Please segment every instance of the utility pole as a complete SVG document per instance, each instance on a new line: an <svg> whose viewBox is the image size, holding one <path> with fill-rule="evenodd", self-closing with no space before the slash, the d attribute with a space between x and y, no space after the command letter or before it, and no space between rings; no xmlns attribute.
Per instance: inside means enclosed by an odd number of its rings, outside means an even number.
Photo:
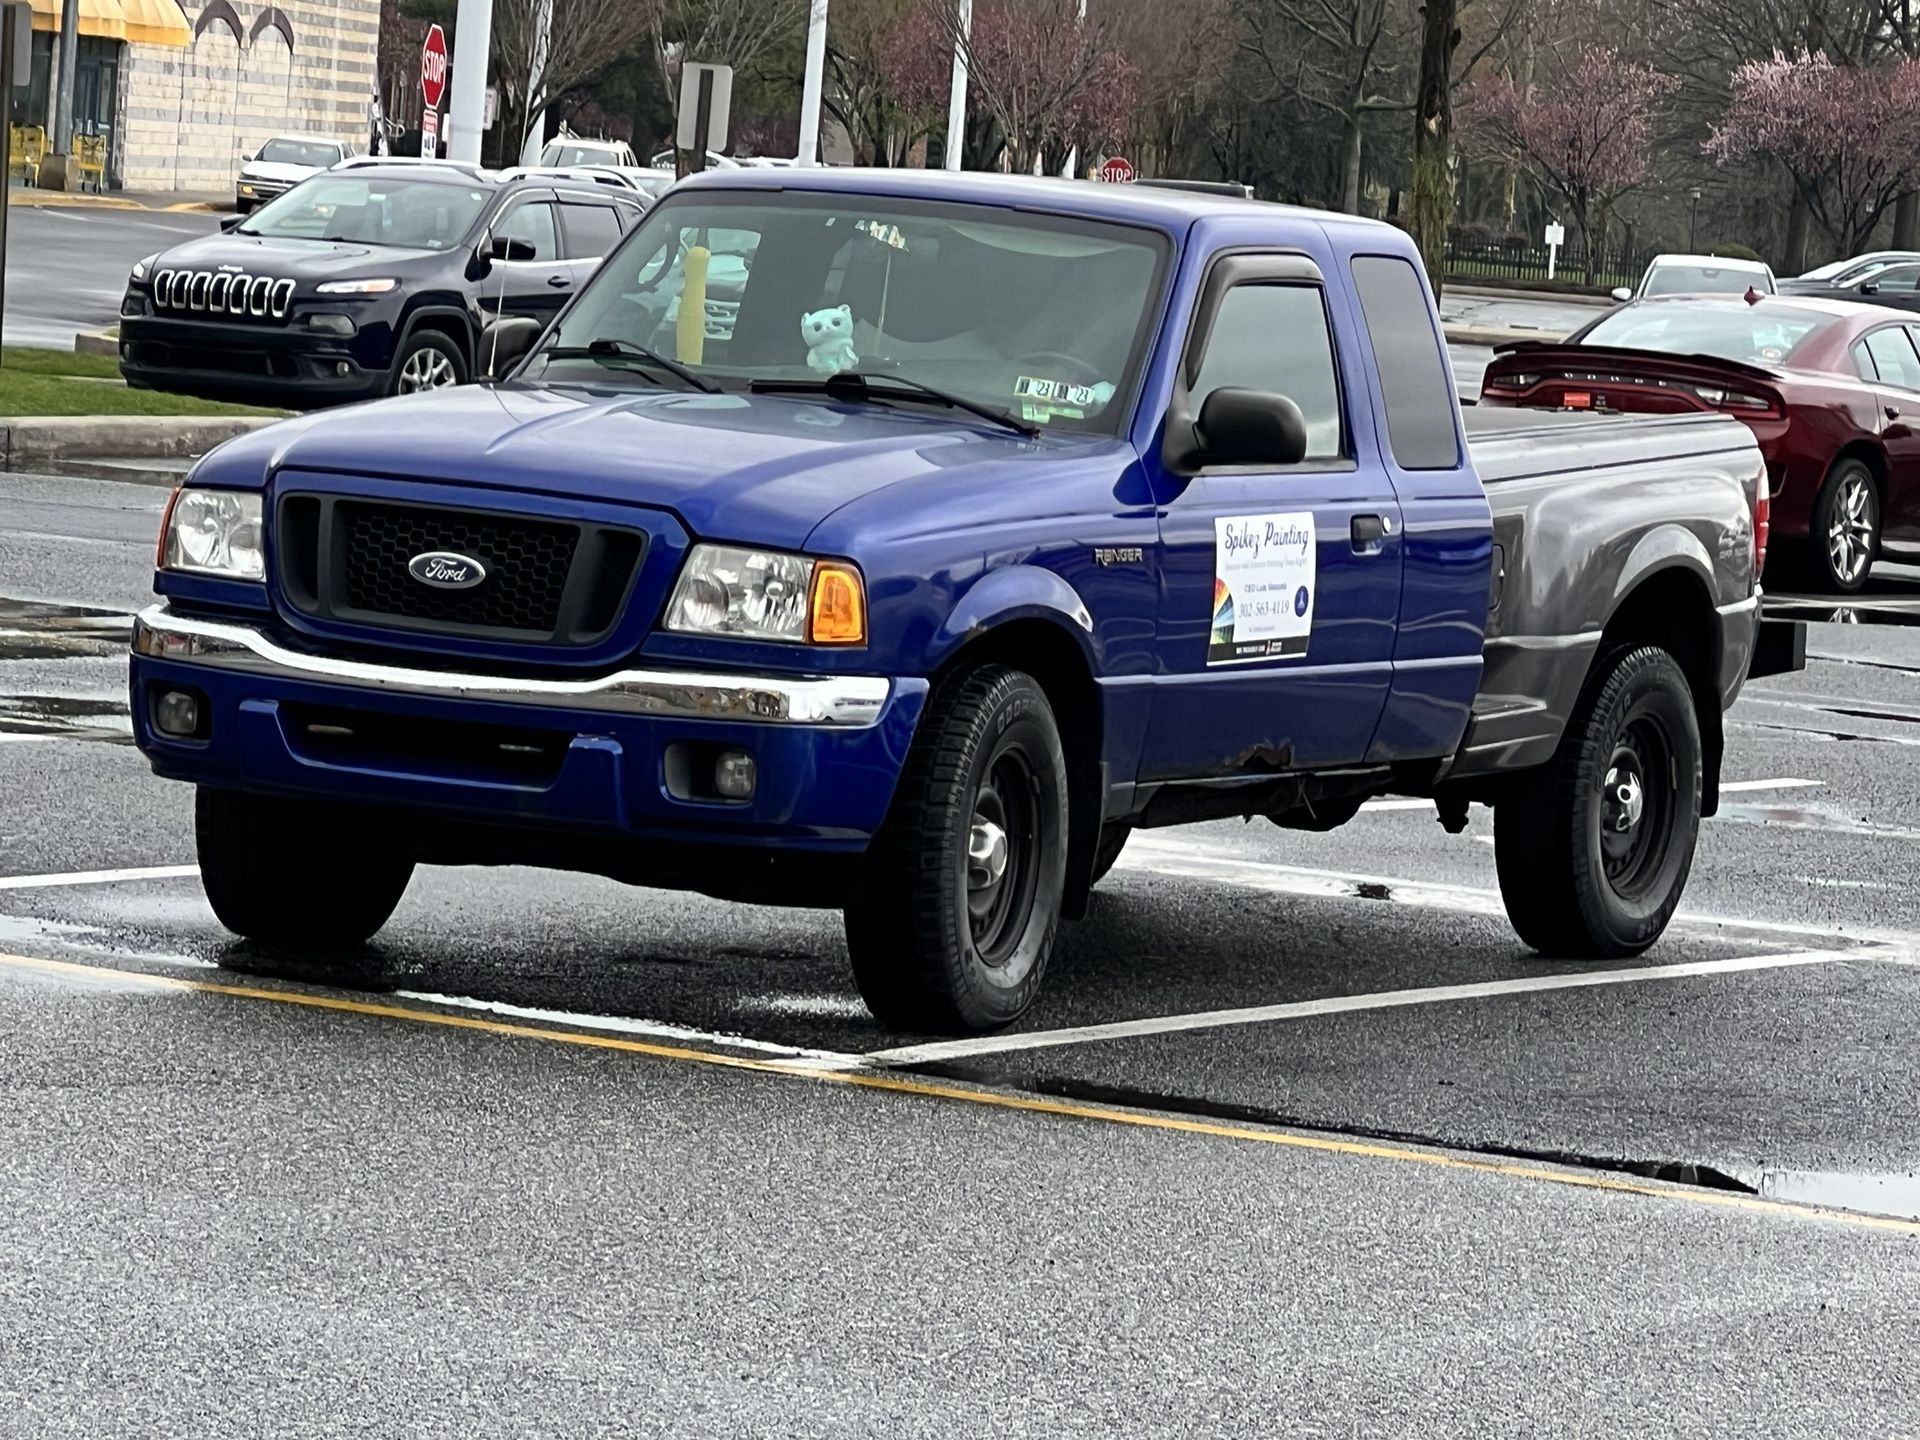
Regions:
<svg viewBox="0 0 1920 1440"><path fill-rule="evenodd" d="M1415 115L1414 154L1411 187L1411 230L1421 253L1435 297L1442 291L1448 234L1454 203L1451 139L1451 61L1461 38L1457 23L1457 0L1425 0L1423 7L1423 36Z"/></svg>
<svg viewBox="0 0 1920 1440"><path fill-rule="evenodd" d="M820 117L822 108L829 0L810 0L797 159L798 166L809 167L818 165Z"/></svg>
<svg viewBox="0 0 1920 1440"><path fill-rule="evenodd" d="M485 96L491 39L492 0L458 0L455 23L451 104L448 113L448 159L475 165L479 165L484 127Z"/></svg>
<svg viewBox="0 0 1920 1440"><path fill-rule="evenodd" d="M520 164L528 166L538 166L544 146L544 104L533 106L534 98L541 93L550 52L553 15L553 0L538 0L535 9L532 39L533 46L527 95L530 109L525 121L527 127L520 153Z"/></svg>
<svg viewBox="0 0 1920 1440"><path fill-rule="evenodd" d="M972 0L958 0L957 25L943 162L945 170L956 171L961 169L965 135L968 72L967 51L970 41L972 17Z"/></svg>
<svg viewBox="0 0 1920 1440"><path fill-rule="evenodd" d="M1075 178L1078 168L1079 152L1077 145L1069 148L1062 172L1063 178ZM1084 25L1087 12L1087 0L1077 0L1076 19Z"/></svg>
<svg viewBox="0 0 1920 1440"><path fill-rule="evenodd" d="M60 16L52 143L39 171L41 186L65 191L70 188L74 93L76 80L79 25L78 0L63 0Z"/></svg>

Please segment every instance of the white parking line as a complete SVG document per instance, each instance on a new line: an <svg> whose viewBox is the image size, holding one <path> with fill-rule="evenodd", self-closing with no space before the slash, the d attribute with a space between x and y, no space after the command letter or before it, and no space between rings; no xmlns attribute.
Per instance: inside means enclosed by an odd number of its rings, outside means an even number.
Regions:
<svg viewBox="0 0 1920 1440"><path fill-rule="evenodd" d="M37 889L110 884L122 882L196 877L199 873L197 865L127 868L34 875L0 876L0 891Z"/></svg>
<svg viewBox="0 0 1920 1440"><path fill-rule="evenodd" d="M1824 787L1825 781L1800 778L1778 778L1728 782L1723 783L1720 788L1722 794L1756 792ZM1433 800L1408 798L1404 799L1385 799L1369 801L1362 807L1363 813L1427 810L1433 809Z"/></svg>
<svg viewBox="0 0 1920 1440"><path fill-rule="evenodd" d="M620 1016L594 1015L444 994L395 990L395 997L434 1005L601 1032L702 1043L776 1056L830 1068L858 1068L865 1062L859 1056L776 1043L743 1036Z"/></svg>
<svg viewBox="0 0 1920 1440"><path fill-rule="evenodd" d="M865 1057L867 1063L896 1066L1168 1034L1519 994L1620 985L1874 959L1874 951L1866 948L1769 954L1612 970L1589 970L1474 983L1328 997L1322 999L1155 1017L1077 1027L922 1044L873 1052Z"/></svg>

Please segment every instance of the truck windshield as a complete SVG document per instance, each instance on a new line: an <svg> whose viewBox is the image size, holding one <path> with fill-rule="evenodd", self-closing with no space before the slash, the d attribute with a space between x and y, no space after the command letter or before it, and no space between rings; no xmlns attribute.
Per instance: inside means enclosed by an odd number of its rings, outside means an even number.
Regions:
<svg viewBox="0 0 1920 1440"><path fill-rule="evenodd" d="M598 340L645 346L730 389L761 381L816 379L843 372L898 376L1055 430L1113 434L1125 415L1170 245L1155 232L1089 220L1023 214L977 205L787 191L667 198L603 266L521 377L542 382L650 383L641 370L600 366L585 353Z"/></svg>
<svg viewBox="0 0 1920 1440"><path fill-rule="evenodd" d="M325 240L442 251L459 244L476 219L489 196L486 190L447 181L329 173L310 179L265 206L237 229L238 233L271 237Z"/></svg>
<svg viewBox="0 0 1920 1440"><path fill-rule="evenodd" d="M1808 311L1795 311L1743 304L1664 302L1656 306L1622 308L1598 322L1581 337L1580 344L1646 350L1679 355L1699 355L1760 365L1788 363L1795 349L1816 331L1838 322L1836 318Z"/></svg>

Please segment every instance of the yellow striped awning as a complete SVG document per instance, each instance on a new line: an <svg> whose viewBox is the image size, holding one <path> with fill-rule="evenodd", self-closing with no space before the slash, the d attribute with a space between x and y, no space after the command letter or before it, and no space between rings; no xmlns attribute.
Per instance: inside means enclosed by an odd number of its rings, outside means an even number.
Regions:
<svg viewBox="0 0 1920 1440"><path fill-rule="evenodd" d="M177 0L118 0L124 19L125 38L130 42L183 48L191 45L194 38L192 28Z"/></svg>
<svg viewBox="0 0 1920 1440"><path fill-rule="evenodd" d="M116 40L128 39L125 17L120 0L78 0L78 27L81 35ZM32 11L32 29L57 33L60 28L61 0L30 0Z"/></svg>

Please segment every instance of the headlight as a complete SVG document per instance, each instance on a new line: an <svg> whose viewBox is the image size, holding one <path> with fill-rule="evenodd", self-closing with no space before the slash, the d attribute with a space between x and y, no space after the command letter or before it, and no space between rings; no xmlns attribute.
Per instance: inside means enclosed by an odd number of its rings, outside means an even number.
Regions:
<svg viewBox="0 0 1920 1440"><path fill-rule="evenodd" d="M857 569L845 563L792 554L702 543L691 552L668 606L666 627L673 631L814 644L861 645L867 640L864 585Z"/></svg>
<svg viewBox="0 0 1920 1440"><path fill-rule="evenodd" d="M399 282L396 278L382 278L355 280L343 280L324 282L317 287L317 293L323 295L368 295L388 293L396 288Z"/></svg>
<svg viewBox="0 0 1920 1440"><path fill-rule="evenodd" d="M138 261L133 265L130 279L135 282L142 282L146 280L154 264L160 256L156 253Z"/></svg>
<svg viewBox="0 0 1920 1440"><path fill-rule="evenodd" d="M248 580L264 579L261 496L253 493L184 488L175 493L163 524L159 560L162 569Z"/></svg>

